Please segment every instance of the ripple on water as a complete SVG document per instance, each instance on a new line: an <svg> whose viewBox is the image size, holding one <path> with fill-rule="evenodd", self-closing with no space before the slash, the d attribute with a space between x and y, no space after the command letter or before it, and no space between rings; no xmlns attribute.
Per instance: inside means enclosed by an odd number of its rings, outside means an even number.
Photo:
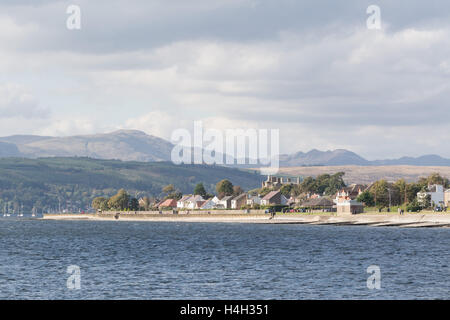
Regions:
<svg viewBox="0 0 450 320"><path fill-rule="evenodd" d="M253 299L406 299L412 298L450 299L449 255L450 229L418 229L285 225L127 222L5 220L0 222L0 260L0 298L47 299L180 299L184 298ZM382 277L382 289L373 291L366 288L368 265L380 265ZM66 286L67 277L66 268L70 265L78 265L81 269L81 290L68 290Z"/></svg>

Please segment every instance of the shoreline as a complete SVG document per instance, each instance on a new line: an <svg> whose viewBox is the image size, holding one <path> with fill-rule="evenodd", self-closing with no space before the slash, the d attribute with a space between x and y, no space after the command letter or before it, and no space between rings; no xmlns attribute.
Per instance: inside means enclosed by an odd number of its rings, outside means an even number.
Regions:
<svg viewBox="0 0 450 320"><path fill-rule="evenodd" d="M446 214L416 214L418 213L401 215L389 214L365 214L347 215L343 216L314 214L302 215L295 215L277 214L272 220L269 214L236 213L220 214L193 213L187 214L172 214L138 213L122 212L116 219L116 213L84 214L44 214L41 220L70 220L105 221L138 221L161 222L180 222L203 223L243 223L266 224L293 224L316 225L355 226L388 227L417 228L446 228L450 227L450 215Z"/></svg>

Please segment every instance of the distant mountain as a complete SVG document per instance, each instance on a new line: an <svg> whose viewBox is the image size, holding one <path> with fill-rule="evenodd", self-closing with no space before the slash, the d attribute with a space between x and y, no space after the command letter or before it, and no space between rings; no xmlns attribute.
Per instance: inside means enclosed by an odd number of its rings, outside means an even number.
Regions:
<svg viewBox="0 0 450 320"><path fill-rule="evenodd" d="M393 165L433 166L450 166L450 159L446 159L436 155L426 155L418 157L404 157L397 159L379 160L371 161L367 160L353 152L344 149L340 149L329 151L320 151L314 149L306 153L300 152L290 155L280 155L280 166L283 167L306 166L334 166L349 165L370 166Z"/></svg>
<svg viewBox="0 0 450 320"><path fill-rule="evenodd" d="M331 151L321 151L314 149L306 153L300 152L290 155L280 155L280 166L309 166L322 165L326 166L349 165L369 165L369 161L350 151L339 149Z"/></svg>
<svg viewBox="0 0 450 320"><path fill-rule="evenodd" d="M111 133L62 137L34 136L19 135L0 138L0 156L4 157L11 156L20 156L28 158L49 157L71 157L75 156L96 158L101 159L113 159L143 161L143 162L154 161L166 161L170 160L170 155L173 145L169 142L165 140L154 136L148 135L143 132L134 130L119 130ZM16 146L16 154L12 147Z"/></svg>
<svg viewBox="0 0 450 320"><path fill-rule="evenodd" d="M379 160L371 161L370 164L373 165L404 165L427 166L450 166L450 159L445 159L438 155L424 155L416 158L412 157L404 157L397 159Z"/></svg>
<svg viewBox="0 0 450 320"><path fill-rule="evenodd" d="M6 137L0 137L0 158L11 157L37 158L42 157L87 157L101 159L116 159L126 161L140 161L144 162L165 161L170 161L173 144L161 138L153 136L137 130L118 130L111 133L62 137L39 136L29 135L17 135ZM330 166L353 165L363 166L378 165L404 165L427 166L450 166L450 159L446 159L436 155L426 155L418 157L404 157L397 159L393 159L369 161L353 152L342 149L323 151L314 149L306 153L302 152L286 155L280 155L280 167L309 166ZM248 168L256 165L235 165L230 166Z"/></svg>

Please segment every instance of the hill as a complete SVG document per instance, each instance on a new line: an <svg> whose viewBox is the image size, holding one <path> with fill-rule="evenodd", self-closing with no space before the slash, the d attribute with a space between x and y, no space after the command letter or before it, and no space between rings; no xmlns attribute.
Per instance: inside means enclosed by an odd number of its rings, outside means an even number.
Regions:
<svg viewBox="0 0 450 320"><path fill-rule="evenodd" d="M450 159L446 159L436 155L426 155L418 157L403 157L396 159L377 160L371 161L367 160L355 153L344 149L340 149L325 151L321 151L314 149L306 153L300 152L290 155L280 155L280 166L285 167L310 166L339 166L346 165L369 166L386 166L401 165L424 166L450 166Z"/></svg>
<svg viewBox="0 0 450 320"><path fill-rule="evenodd" d="M56 137L23 135L19 135L0 138L0 156L20 156L28 158L49 157L88 157L100 159L118 159L126 161L166 161L170 160L170 155L173 145L169 142L165 140L154 136L148 135L143 132L135 130L119 130L114 132L102 134L72 136L66 137ZM15 153L11 151L11 147L17 148Z"/></svg>
<svg viewBox="0 0 450 320"><path fill-rule="evenodd" d="M72 209L86 208L95 196L110 196L116 193L120 188L124 188L134 196L158 196L163 186L172 184L184 193L191 193L196 183L203 182L207 191L212 192L217 182L225 178L247 190L259 187L263 177L255 173L226 167L199 165L175 165L169 162L143 162L111 160L104 160L85 158L49 158L31 159L5 158L0 160L0 212L2 212L6 203L11 208L15 205L16 211L23 203L25 212L29 212L33 206L41 209L68 207Z"/></svg>
<svg viewBox="0 0 450 320"><path fill-rule="evenodd" d="M280 168L279 173L294 176L315 176L326 173L331 174L339 172L345 172L343 179L348 184L355 183L360 184L370 184L370 183L380 179L385 179L389 181L394 181L403 178L409 182L417 181L421 177L426 177L433 173L438 173L445 177L450 177L450 167L446 166L405 166L400 165L396 166L315 166L309 167L305 166L301 167L286 167Z"/></svg>
<svg viewBox="0 0 450 320"><path fill-rule="evenodd" d="M437 155L424 155L416 158L412 157L402 157L398 159L377 160L369 162L372 165L401 165L424 166L450 166L450 159L446 159L441 157Z"/></svg>
<svg viewBox="0 0 450 320"><path fill-rule="evenodd" d="M5 137L0 137L0 158L11 157L37 158L42 157L87 157L99 159L116 159L126 161L142 161L146 162L161 161L170 161L170 156L174 145L168 141L136 130L120 130L109 133L60 137L25 135L17 135ZM398 159L392 159L369 161L351 151L340 149L324 151L314 149L306 153L302 152L280 155L280 166L285 167L312 166L329 166L352 165L366 166L389 165L441 166L450 166L450 159L446 159L436 155L426 155L418 157L402 157ZM250 168L254 165L239 165L235 164L234 167Z"/></svg>
<svg viewBox="0 0 450 320"><path fill-rule="evenodd" d="M0 158L11 157L37 158L42 157L87 157L99 159L117 159L125 161L142 161L146 162L161 161L170 161L170 156L174 145L168 141L136 130L120 130L109 133L60 137L25 135L17 135L5 137L0 137ZM369 161L355 153L344 149L322 151L314 149L306 153L302 152L280 155L280 166L285 167L312 166L329 166L352 165L366 166L389 165L441 166L450 166L450 159L446 159L436 155L428 155L417 157L404 157L397 159L392 159ZM234 167L250 168L254 165L239 165L235 164Z"/></svg>
<svg viewBox="0 0 450 320"><path fill-rule="evenodd" d="M280 155L280 165L288 167L289 166L303 166L326 165L330 166L339 165L370 165L369 161L350 151L342 149L339 149L331 151L321 151L314 149L306 153L300 152L290 155Z"/></svg>

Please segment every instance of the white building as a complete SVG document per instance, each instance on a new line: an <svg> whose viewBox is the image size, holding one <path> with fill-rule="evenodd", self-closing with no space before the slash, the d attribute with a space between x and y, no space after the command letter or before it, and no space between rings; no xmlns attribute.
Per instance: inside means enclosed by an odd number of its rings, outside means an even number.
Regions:
<svg viewBox="0 0 450 320"><path fill-rule="evenodd" d="M215 209L217 204L212 200L214 199L208 199L210 200L206 200L203 204L200 209L205 210Z"/></svg>
<svg viewBox="0 0 450 320"><path fill-rule="evenodd" d="M247 205L252 206L257 205L261 205L261 200L262 200L260 196L248 196L246 203Z"/></svg>
<svg viewBox="0 0 450 320"><path fill-rule="evenodd" d="M181 199L177 201L177 208L181 209L186 208L186 201L191 197L193 196L191 195L184 195Z"/></svg>
<svg viewBox="0 0 450 320"><path fill-rule="evenodd" d="M220 201L220 199L216 196L214 196L211 200L216 206Z"/></svg>
<svg viewBox="0 0 450 320"><path fill-rule="evenodd" d="M444 189L443 185L430 185L427 192L421 192L417 193L417 197L419 202L422 203L424 202L427 195L430 195L431 199L431 204L432 206L443 207L445 206Z"/></svg>
<svg viewBox="0 0 450 320"><path fill-rule="evenodd" d="M219 202L217 204L217 208L228 209L232 208L231 207L231 201L233 198L233 196L226 196L219 200Z"/></svg>
<svg viewBox="0 0 450 320"><path fill-rule="evenodd" d="M182 209L191 209L191 210L199 208L201 204L199 204L205 200L199 195L193 195L195 196L190 195L186 195L181 198L181 199L177 201L177 208Z"/></svg>
<svg viewBox="0 0 450 320"><path fill-rule="evenodd" d="M231 208L234 209L241 209L242 206L246 205L247 198L247 194L243 193L242 193L231 200Z"/></svg>
<svg viewBox="0 0 450 320"><path fill-rule="evenodd" d="M191 209L191 210L200 208L204 201L203 197L199 195L194 195L186 200L185 203L185 208L187 209Z"/></svg>

